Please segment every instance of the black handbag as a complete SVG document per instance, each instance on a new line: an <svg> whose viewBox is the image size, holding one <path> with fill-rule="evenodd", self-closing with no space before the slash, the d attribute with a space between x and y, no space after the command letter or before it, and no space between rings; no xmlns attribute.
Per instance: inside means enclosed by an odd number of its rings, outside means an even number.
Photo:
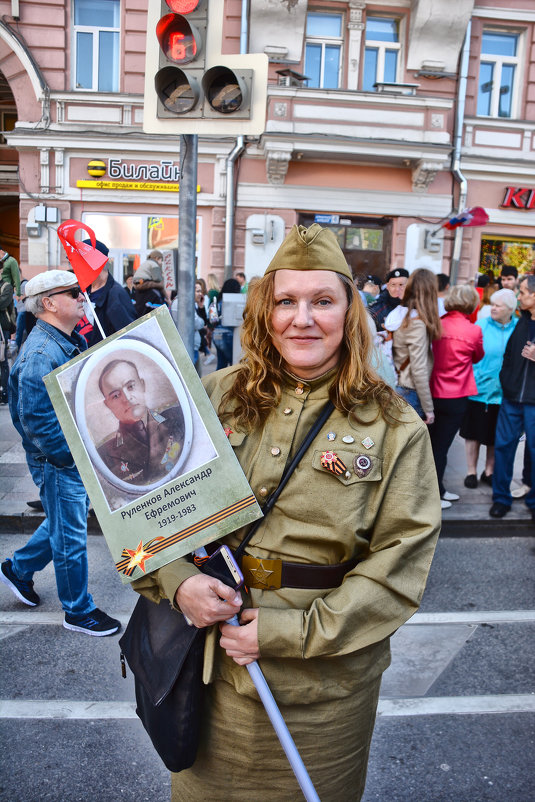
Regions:
<svg viewBox="0 0 535 802"><path fill-rule="evenodd" d="M124 658L134 675L136 699L136 711L157 752L167 768L175 773L191 767L195 760L200 737L203 693L202 674L205 636L205 630L187 624L185 617L163 600L157 604L140 595L124 633L119 641L124 676ZM264 516L253 525L234 554L239 561L245 547L268 515L303 455L333 410L333 404L328 402L307 434L294 457L283 473L280 484L267 501L263 509ZM209 559L199 569L210 575Z"/></svg>
<svg viewBox="0 0 535 802"><path fill-rule="evenodd" d="M166 767L173 772L179 772L192 766L195 760L200 736L203 688L202 675L205 635L205 630L188 625L183 615L176 611L165 599L157 604L140 595L124 633L119 642L121 649L121 661L125 658L134 676L136 700L136 712L151 739L153 745Z"/></svg>

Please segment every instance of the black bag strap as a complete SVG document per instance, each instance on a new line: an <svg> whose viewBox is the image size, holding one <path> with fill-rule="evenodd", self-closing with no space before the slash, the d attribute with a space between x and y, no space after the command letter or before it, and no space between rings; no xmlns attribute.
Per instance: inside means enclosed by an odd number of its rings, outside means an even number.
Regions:
<svg viewBox="0 0 535 802"><path fill-rule="evenodd" d="M322 427L331 414L335 406L330 399L322 409L318 417L303 440L291 462L285 468L281 480L278 486L268 498L263 508L263 517L255 522L234 553L235 558L239 561L246 547L267 516L274 506L277 500L298 464Z"/></svg>

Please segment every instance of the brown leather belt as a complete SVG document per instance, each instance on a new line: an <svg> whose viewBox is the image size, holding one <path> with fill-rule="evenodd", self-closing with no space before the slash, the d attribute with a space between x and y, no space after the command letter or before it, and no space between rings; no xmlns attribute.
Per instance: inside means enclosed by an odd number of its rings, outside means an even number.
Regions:
<svg viewBox="0 0 535 802"><path fill-rule="evenodd" d="M245 580L245 585L249 588L266 590L286 587L304 589L328 589L340 586L346 574L356 566L359 560L355 559L339 564L329 565L320 565L285 562L279 559L272 560L243 555L241 565Z"/></svg>

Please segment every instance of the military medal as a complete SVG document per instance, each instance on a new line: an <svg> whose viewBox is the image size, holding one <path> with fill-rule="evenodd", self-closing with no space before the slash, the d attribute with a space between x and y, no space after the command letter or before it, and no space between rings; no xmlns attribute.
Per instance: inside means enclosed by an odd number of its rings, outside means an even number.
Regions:
<svg viewBox="0 0 535 802"><path fill-rule="evenodd" d="M374 444L374 442L370 436L367 437L361 441L361 444L367 449L371 448Z"/></svg>
<svg viewBox="0 0 535 802"><path fill-rule="evenodd" d="M224 427L224 432L227 437L228 438L233 432L233 430L229 427Z"/></svg>
<svg viewBox="0 0 535 802"><path fill-rule="evenodd" d="M125 473L129 470L128 467L128 463L124 461L121 461L121 465L120 470Z"/></svg>
<svg viewBox="0 0 535 802"><path fill-rule="evenodd" d="M372 465L371 459L366 455L359 455L354 458L353 462L354 472L359 478L363 478L365 476L370 472Z"/></svg>
<svg viewBox="0 0 535 802"><path fill-rule="evenodd" d="M353 437L350 435L346 435L342 437L342 441L347 444L350 444L354 442L354 437Z"/></svg>
<svg viewBox="0 0 535 802"><path fill-rule="evenodd" d="M347 469L345 465L335 452L331 451L326 451L321 454L320 462L321 466L338 476L346 473Z"/></svg>
<svg viewBox="0 0 535 802"><path fill-rule="evenodd" d="M160 464L165 465L169 462L170 456L170 451L174 442L174 437L170 435L167 442L165 451Z"/></svg>

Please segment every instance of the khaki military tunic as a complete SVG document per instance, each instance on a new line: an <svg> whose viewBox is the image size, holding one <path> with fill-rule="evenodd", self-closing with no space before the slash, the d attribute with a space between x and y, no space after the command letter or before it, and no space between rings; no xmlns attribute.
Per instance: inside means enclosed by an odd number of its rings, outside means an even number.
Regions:
<svg viewBox="0 0 535 802"><path fill-rule="evenodd" d="M419 608L441 523L440 501L427 429L411 407L397 413L400 425L387 425L372 406L360 410L360 417L373 422L361 425L335 409L298 466L267 519L246 549L254 557L324 565L340 563L356 557L361 561L346 576L340 587L329 590L282 589L278 590L251 590L245 604L259 609L258 632L262 668L275 697L290 718L298 707L298 720L305 723L298 747L318 749L318 732L307 730L306 720L317 704L322 711L322 748L327 749L327 765L337 765L341 775L344 756L363 778L380 677L389 663L389 636ZM289 376L279 406L272 412L263 428L247 435L231 422L229 440L260 504L277 487L288 459L292 457L328 399L328 391L334 371L309 383ZM218 696L217 710L224 711L229 688L234 689L234 707L252 717L251 706L259 704L247 671L230 660L218 645L216 628L207 639L204 677ZM273 786L264 797L251 785L242 792L210 797L210 755L224 755L228 746L211 742L209 751L202 750L194 768L174 778L174 799L279 799ZM163 596L172 600L181 581L197 572L192 564L180 559L137 581L133 586L155 600ZM324 787L320 799L360 799L359 778L348 772L345 780L350 796L333 795L333 777L308 765L313 781ZM204 383L215 410L232 381L235 366L208 376ZM363 695L375 699L365 720L359 724L365 742L350 749L350 738L362 707ZM322 467L322 454L333 450L348 470L338 476ZM272 739L267 718L263 727L251 728L247 740L258 737ZM280 799L292 798L291 772ZM244 531L226 538L230 547L236 547ZM287 770L286 758L278 750L280 770ZM241 774L247 777L247 747ZM360 750L360 765L353 751ZM232 732L232 720L225 723Z"/></svg>
<svg viewBox="0 0 535 802"><path fill-rule="evenodd" d="M121 422L116 432L114 433L98 447L98 453L112 473L123 481L138 485L150 484L163 478L171 471L182 452L184 439L184 418L180 406L172 406L160 412L149 410L146 424L140 429L138 424L126 424Z"/></svg>

